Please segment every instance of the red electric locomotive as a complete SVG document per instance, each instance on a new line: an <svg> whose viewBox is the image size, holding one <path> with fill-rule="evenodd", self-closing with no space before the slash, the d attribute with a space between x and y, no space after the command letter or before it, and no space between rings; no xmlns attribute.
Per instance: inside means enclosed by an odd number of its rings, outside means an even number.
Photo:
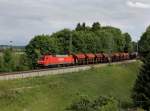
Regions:
<svg viewBox="0 0 150 111"><path fill-rule="evenodd" d="M46 55L42 56L38 61L38 64L41 66L50 66L54 65L52 66L57 65L70 65L74 64L74 58L72 56L64 55L55 55L57 56L51 55Z"/></svg>

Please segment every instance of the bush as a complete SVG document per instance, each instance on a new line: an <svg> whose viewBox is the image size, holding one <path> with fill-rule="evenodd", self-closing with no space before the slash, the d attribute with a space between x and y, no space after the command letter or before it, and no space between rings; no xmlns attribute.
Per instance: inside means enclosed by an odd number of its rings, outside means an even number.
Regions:
<svg viewBox="0 0 150 111"><path fill-rule="evenodd" d="M13 72L11 71L15 70L15 65L13 55L13 53L11 49L7 49L4 51L3 58L3 63L4 67L3 65L3 71L6 72Z"/></svg>
<svg viewBox="0 0 150 111"><path fill-rule="evenodd" d="M0 72L4 71L3 70L3 64L4 64L2 56L0 56Z"/></svg>
<svg viewBox="0 0 150 111"><path fill-rule="evenodd" d="M92 104L90 100L86 98L81 98L80 101L73 103L69 109L72 111L93 111L92 106Z"/></svg>
<svg viewBox="0 0 150 111"><path fill-rule="evenodd" d="M93 101L91 101L87 98L82 98L77 102L73 103L69 109L71 111L117 111L118 109L118 104L117 100L112 97L104 97L100 96L100 97Z"/></svg>
<svg viewBox="0 0 150 111"><path fill-rule="evenodd" d="M16 55L14 52L13 53L11 49L6 49L3 53L2 57L1 55L0 58L0 72L5 72L20 71L29 70L31 65L30 66L29 60L25 54L20 55Z"/></svg>
<svg viewBox="0 0 150 111"><path fill-rule="evenodd" d="M118 101L112 97L104 97L100 96L96 101L95 99L93 106L92 107L97 111L117 111L118 107Z"/></svg>
<svg viewBox="0 0 150 111"><path fill-rule="evenodd" d="M30 66L29 60L25 54L21 55L18 61L19 61L19 62L16 67L17 72L18 71L22 71L29 70L31 65Z"/></svg>

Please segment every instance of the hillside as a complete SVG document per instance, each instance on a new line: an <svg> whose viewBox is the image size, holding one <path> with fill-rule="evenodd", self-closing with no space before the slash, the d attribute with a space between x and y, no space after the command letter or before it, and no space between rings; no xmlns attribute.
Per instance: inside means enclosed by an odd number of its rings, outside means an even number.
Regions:
<svg viewBox="0 0 150 111"><path fill-rule="evenodd" d="M101 95L110 95L116 97L119 101L120 99L122 107L128 107L132 105L131 96L131 91L138 72L140 66L140 62L135 62L137 63L133 63L120 65L107 66L102 68L97 69L93 69L89 71L84 71L77 73L68 74L51 76L45 77L40 77L20 80L6 81L0 81L0 111L65 111L65 110L72 102L77 100L78 99L82 96L87 96L92 99L93 99Z"/></svg>

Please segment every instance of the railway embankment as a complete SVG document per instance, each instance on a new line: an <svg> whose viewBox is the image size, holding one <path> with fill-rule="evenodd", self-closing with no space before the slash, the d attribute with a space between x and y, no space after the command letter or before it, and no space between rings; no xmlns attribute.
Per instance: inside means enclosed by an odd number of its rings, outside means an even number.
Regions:
<svg viewBox="0 0 150 111"><path fill-rule="evenodd" d="M37 77L51 75L55 75L68 73L75 72L83 71L92 69L93 68L97 68L106 66L112 64L110 65L120 64L124 64L129 63L136 62L136 60L127 60L125 61L110 63L97 64L87 65L74 66L66 67L53 68L47 69L38 70L28 71L19 72L9 73L1 74L0 76L0 80L7 80L20 79L33 77Z"/></svg>

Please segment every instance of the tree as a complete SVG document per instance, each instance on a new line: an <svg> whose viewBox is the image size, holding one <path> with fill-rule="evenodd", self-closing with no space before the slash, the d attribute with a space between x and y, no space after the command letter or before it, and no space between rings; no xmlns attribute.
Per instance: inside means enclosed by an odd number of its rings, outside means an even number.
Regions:
<svg viewBox="0 0 150 111"><path fill-rule="evenodd" d="M150 31L150 24L146 29L147 33L148 32Z"/></svg>
<svg viewBox="0 0 150 111"><path fill-rule="evenodd" d="M132 50L132 41L131 36L127 33L125 33L123 34L125 38L125 42L124 51L127 52L131 52Z"/></svg>
<svg viewBox="0 0 150 111"><path fill-rule="evenodd" d="M98 52L104 52L109 53L110 51L114 51L114 42L113 44L114 40L111 33L103 30L95 32L100 42L98 44L98 39L97 41L96 50L97 48Z"/></svg>
<svg viewBox="0 0 150 111"><path fill-rule="evenodd" d="M87 29L86 28L86 23L84 21L82 25L83 30Z"/></svg>
<svg viewBox="0 0 150 111"><path fill-rule="evenodd" d="M101 27L99 22L95 22L94 24L93 22L92 29L94 31L100 30Z"/></svg>
<svg viewBox="0 0 150 111"><path fill-rule="evenodd" d="M124 51L125 41L125 39L120 29L114 27L109 26L103 27L102 26L102 30L107 33L112 34L109 36L113 38L112 43L113 41L113 51L117 52L120 51L118 52Z"/></svg>
<svg viewBox="0 0 150 111"><path fill-rule="evenodd" d="M38 35L40 36L35 36L26 47L25 49L25 53L26 51L27 56L29 59L31 63L32 68L35 68L37 65L37 61L40 57L41 55L46 54L55 54L59 52L59 47L57 38L54 38L47 35Z"/></svg>
<svg viewBox="0 0 150 111"><path fill-rule="evenodd" d="M133 52L137 52L137 42L134 42L133 40L132 45L132 50Z"/></svg>
<svg viewBox="0 0 150 111"><path fill-rule="evenodd" d="M81 24L79 23L78 23L75 30L78 31L80 31L82 28Z"/></svg>
<svg viewBox="0 0 150 111"><path fill-rule="evenodd" d="M141 37L140 41L139 42L139 51L140 55L144 58L146 58L147 55L150 51L150 26L146 29L146 33L145 31Z"/></svg>
<svg viewBox="0 0 150 111"><path fill-rule="evenodd" d="M73 34L73 42L72 40L73 48L73 52L76 53L86 53L87 51L87 45L85 41L86 38L85 33L84 31L74 31Z"/></svg>
<svg viewBox="0 0 150 111"><path fill-rule="evenodd" d="M70 44L71 36L74 37L72 35L72 31L68 29L64 29L62 30L52 34L51 37L57 39L58 41L59 53L62 54L67 54L69 52L70 48Z"/></svg>
<svg viewBox="0 0 150 111"><path fill-rule="evenodd" d="M86 26L86 23L84 21L82 24L78 23L75 29L77 31L90 31L91 29L91 27Z"/></svg>
<svg viewBox="0 0 150 111"><path fill-rule="evenodd" d="M134 103L137 107L141 107L147 110L150 109L150 52L144 61L144 63L142 67L135 83L133 91L133 96L132 96Z"/></svg>
<svg viewBox="0 0 150 111"><path fill-rule="evenodd" d="M14 62L13 53L11 49L7 49L4 51L3 58L3 66L4 64L3 71L6 72L10 72L14 70L15 70L15 66Z"/></svg>

